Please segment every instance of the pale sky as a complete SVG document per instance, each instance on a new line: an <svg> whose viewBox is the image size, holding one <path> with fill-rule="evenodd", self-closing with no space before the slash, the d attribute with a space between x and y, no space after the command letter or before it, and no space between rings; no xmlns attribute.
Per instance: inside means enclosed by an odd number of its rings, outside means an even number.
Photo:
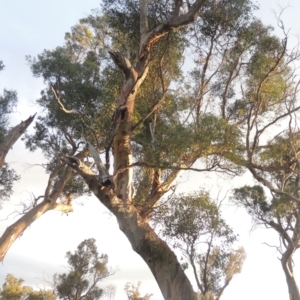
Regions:
<svg viewBox="0 0 300 300"><path fill-rule="evenodd" d="M44 286L42 278L50 279L54 272L63 272L66 264L64 257L67 251L73 251L82 240L93 237L97 240L98 251L109 255L109 264L120 270L105 282L118 285L118 291L115 300L127 299L122 290L126 282L142 281L142 291L155 294L151 299L158 300L163 299L154 278L141 258L135 254L126 238L119 229L114 217L110 215L95 197L81 199L75 207L75 211L67 216L56 212L48 212L32 225L21 238L14 243L0 268L0 286L8 273L24 279L26 284ZM0 60L3 60L6 67L0 74L0 92L5 88L17 90L19 97L19 107L12 116L12 124L16 124L38 110L34 103L43 87L42 80L33 78L25 59L25 55L35 56L45 49L51 49L63 44L64 34L81 18L86 16L94 8L99 7L100 0L73 1L69 0L0 0ZM242 211L232 207L226 207L224 213L228 222L242 238L240 242L245 248L248 255L241 274L235 277L225 292L222 300L239 300L288 299L286 282L274 249L266 246L263 242L277 244L278 240L271 230L251 230L250 218ZM22 174L22 179L15 187L15 192L11 201L4 203L4 209L0 210L0 235L17 217L11 216L5 221L6 217L16 209L15 204L25 200L32 191L36 195L43 194L48 179L41 167L31 165L43 162L43 156L38 152L32 154L27 151L20 140L6 158ZM262 8L259 15L266 24L274 23L272 9L278 10L278 2L283 6L290 6L283 15L283 19L292 36L296 36L300 31L299 24L300 0L282 1L268 0L259 2ZM204 176L190 172L182 178L181 189L187 191L192 188L208 186L212 191L223 186L222 192L225 193L230 186L228 182L210 175ZM300 285L300 255L296 255L296 276Z"/></svg>

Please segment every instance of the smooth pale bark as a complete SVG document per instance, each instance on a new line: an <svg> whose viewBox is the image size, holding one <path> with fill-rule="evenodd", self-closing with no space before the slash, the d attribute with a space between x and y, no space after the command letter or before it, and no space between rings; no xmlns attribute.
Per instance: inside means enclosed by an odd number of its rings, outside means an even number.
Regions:
<svg viewBox="0 0 300 300"><path fill-rule="evenodd" d="M0 169L3 165L5 160L6 155L15 143L27 129L34 119L35 115L31 116L26 120L24 121L12 128L4 138L1 144L0 145Z"/></svg>
<svg viewBox="0 0 300 300"><path fill-rule="evenodd" d="M114 115L114 123L115 129L112 147L114 155L114 178L116 185L116 192L119 198L121 198L124 202L129 201L130 202L133 196L132 169L127 167L132 164L131 137L132 118L134 109L134 105L137 92L140 85L144 80L144 76L139 77L139 75L128 59L124 57L121 53L110 51L110 56L123 73L125 78L125 80L118 101L118 105Z"/></svg>

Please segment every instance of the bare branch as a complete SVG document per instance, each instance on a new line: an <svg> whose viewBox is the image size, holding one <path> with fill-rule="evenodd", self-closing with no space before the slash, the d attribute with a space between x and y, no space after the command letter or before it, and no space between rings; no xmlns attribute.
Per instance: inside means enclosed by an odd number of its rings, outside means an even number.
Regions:
<svg viewBox="0 0 300 300"><path fill-rule="evenodd" d="M125 79L127 79L131 76L132 76L135 71L134 68L129 60L118 51L116 51L108 50L109 54L114 62L124 74L125 75Z"/></svg>
<svg viewBox="0 0 300 300"><path fill-rule="evenodd" d="M90 154L93 158L99 172L99 173L101 180L103 180L109 178L110 176L104 165L105 164L103 164L98 152L97 151L91 143L87 142L87 147L90 153Z"/></svg>
<svg viewBox="0 0 300 300"><path fill-rule="evenodd" d="M62 102L61 103L60 95L58 95L58 94L53 86L51 86L51 91L53 92L54 96L59 104L61 108L65 113L70 114L77 113L77 111L72 109L73 110L70 110L66 109Z"/></svg>
<svg viewBox="0 0 300 300"><path fill-rule="evenodd" d="M144 33L141 38L140 45L140 60L144 62L147 60L151 49L152 45L169 32L173 30L187 25L195 21L198 15L200 8L204 5L207 0L196 0L193 5L191 5L186 13L181 15L178 14L177 16L170 19L164 23L159 25L154 29L149 32Z"/></svg>

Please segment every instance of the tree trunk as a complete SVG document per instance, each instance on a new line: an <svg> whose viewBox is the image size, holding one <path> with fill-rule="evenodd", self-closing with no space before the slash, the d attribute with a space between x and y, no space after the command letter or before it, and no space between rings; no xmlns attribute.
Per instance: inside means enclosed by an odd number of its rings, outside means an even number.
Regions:
<svg viewBox="0 0 300 300"><path fill-rule="evenodd" d="M118 221L120 230L126 235L134 251L139 254L149 267L158 284L165 300L196 300L197 297L189 280L183 270L174 253L164 241L160 239L151 227L149 226L148 221L141 217L134 205L126 203L116 195L112 186L106 186L102 185L97 175L91 175L90 171L85 172L82 162L70 157L64 157L64 161L78 171L88 185L90 189L100 201L104 205L114 214Z"/></svg>
<svg viewBox="0 0 300 300"><path fill-rule="evenodd" d="M132 210L128 219L128 213L119 214L118 219L119 227L129 240L134 251L140 255L146 263L150 269L158 284L165 300L185 300L187 299L192 300L197 299L196 295L190 282L178 261L176 256L166 243L160 239L149 225L148 223L141 220L137 212L131 207L125 210L129 211Z"/></svg>
<svg viewBox="0 0 300 300"><path fill-rule="evenodd" d="M120 229L127 237L131 245L133 250L141 256L150 269L163 295L165 300L196 300L197 297L189 280L183 270L174 253L164 241L159 238L152 228L148 225L148 220L144 220L140 215L136 208L132 205L126 205L122 200L118 198L110 187L104 187L100 185L96 176L83 176L85 180L95 195L116 217L118 221Z"/></svg>
<svg viewBox="0 0 300 300"><path fill-rule="evenodd" d="M288 287L290 300L300 300L300 295L299 290L294 276L293 274L291 275L286 275L286 279Z"/></svg>
<svg viewBox="0 0 300 300"><path fill-rule="evenodd" d="M299 289L296 282L294 275L292 263L292 261L293 247L285 252L284 252L281 259L282 268L283 268L285 274L288 287L289 295L289 299L292 300L300 300L300 296Z"/></svg>
<svg viewBox="0 0 300 300"><path fill-rule="evenodd" d="M3 165L5 160L6 155L14 144L21 136L32 122L35 116L35 115L31 116L27 119L28 120L23 121L19 124L11 129L5 137L0 145L0 169Z"/></svg>

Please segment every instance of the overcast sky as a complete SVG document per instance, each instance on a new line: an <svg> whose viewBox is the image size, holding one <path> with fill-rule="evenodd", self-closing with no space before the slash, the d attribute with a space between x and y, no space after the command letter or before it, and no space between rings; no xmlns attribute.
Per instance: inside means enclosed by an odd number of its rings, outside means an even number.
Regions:
<svg viewBox="0 0 300 300"><path fill-rule="evenodd" d="M160 300L162 297L155 281L142 259L132 251L130 244L118 228L115 218L107 212L95 197L80 199L75 206L75 211L67 216L56 212L48 212L32 225L19 240L14 243L0 268L0 285L8 273L24 279L26 284L43 286L42 278L50 279L54 272L62 272L66 263L64 256L67 251L74 250L83 239L94 237L97 241L99 252L109 254L109 265L120 270L106 282L118 285L117 300L127 299L122 290L126 282L142 281L142 291L154 294L153 300ZM12 124L16 124L38 110L33 101L38 98L43 82L39 79L33 78L25 59L25 55L35 56L45 49L52 49L64 43L64 34L81 18L86 16L94 8L99 7L100 0L87 0L83 1L65 0L0 0L0 60L3 60L6 67L0 74L0 91L4 88L17 90L19 97L19 107L12 116ZM228 206L224 212L229 223L241 237L241 242L247 251L247 258L242 273L235 278L226 290L222 300L237 299L249 300L276 299L288 299L286 284L275 250L266 246L262 242L277 243L276 236L266 230L251 230L251 223L249 217L241 211ZM40 152L29 154L20 140L6 158L22 174L22 179L16 186L12 201L5 203L4 209L0 211L0 234L19 216L15 215L5 218L16 209L15 204L29 198L32 192L36 195L43 194L47 179L41 167L31 165L43 162L43 158ZM229 183L210 175L199 177L199 174L189 173L182 178L181 190L185 190L206 185L212 188L217 184L225 195ZM300 0L290 0L289 2L281 1L281 7L289 5L283 16L287 29L291 28L290 36L295 36L300 32L299 24ZM268 0L261 3L262 9L259 15L265 23L275 22L272 10L278 10L278 1ZM300 265L295 271L300 283Z"/></svg>

